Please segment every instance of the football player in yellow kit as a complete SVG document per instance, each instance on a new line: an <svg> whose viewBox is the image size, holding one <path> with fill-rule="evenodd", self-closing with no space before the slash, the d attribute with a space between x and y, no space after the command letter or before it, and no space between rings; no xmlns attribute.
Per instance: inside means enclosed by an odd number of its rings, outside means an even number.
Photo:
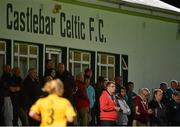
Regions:
<svg viewBox="0 0 180 127"><path fill-rule="evenodd" d="M74 118L76 115L76 114L70 102L66 99L59 96L62 96L64 90L63 87L63 83L58 79L54 79L56 80L52 80L46 83L43 89L50 94L48 96L44 98L40 98L31 108L29 113L30 117L31 117L41 122L41 126L66 126L67 122L73 122Z"/></svg>

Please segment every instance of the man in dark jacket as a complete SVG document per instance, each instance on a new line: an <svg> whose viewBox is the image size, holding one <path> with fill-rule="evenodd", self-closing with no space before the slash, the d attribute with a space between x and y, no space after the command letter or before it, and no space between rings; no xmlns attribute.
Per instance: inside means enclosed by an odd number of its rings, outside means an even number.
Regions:
<svg viewBox="0 0 180 127"><path fill-rule="evenodd" d="M28 72L28 74L26 78L25 78L23 82L25 93L27 100L27 102L26 109L28 113L30 108L36 101L36 100L40 98L42 92L39 84L39 80L37 74L37 72L35 68L30 68ZM29 117L29 125L32 126L37 126L40 124L36 122L36 121Z"/></svg>
<svg viewBox="0 0 180 127"><path fill-rule="evenodd" d="M4 65L3 68L3 73L1 77L0 90L0 96L1 100L0 107L1 108L0 111L0 117L1 117L0 121L0 125L8 126L12 126L14 124L12 123L13 117L13 111L12 102L10 96L10 89L9 87L11 83L11 69L10 65Z"/></svg>
<svg viewBox="0 0 180 127"><path fill-rule="evenodd" d="M169 102L172 98L172 95L176 90L178 86L178 81L176 80L172 80L170 84L171 86L171 87L167 89L166 93L168 97Z"/></svg>
<svg viewBox="0 0 180 127"><path fill-rule="evenodd" d="M94 86L95 90L95 96L96 94L95 98L96 96L95 109L95 116L97 121L96 125L100 125L100 104L99 99L103 91L104 89L105 91L105 82L104 77L100 76L99 78L98 76L97 82Z"/></svg>
<svg viewBox="0 0 180 127"><path fill-rule="evenodd" d="M127 103L131 111L131 113L128 117L128 126L132 126L132 124L134 117L134 100L133 100L136 95L137 97L137 94L133 91L134 87L134 83L132 82L128 82L127 85L127 99L128 97Z"/></svg>
<svg viewBox="0 0 180 127"><path fill-rule="evenodd" d="M168 121L169 125L174 126L180 126L180 92L177 91L172 94L172 99L169 104L168 107L168 116L167 114L168 118Z"/></svg>
<svg viewBox="0 0 180 127"><path fill-rule="evenodd" d="M1 84L0 84L2 89L3 89L2 93L0 94L3 96L9 96L10 92L9 94L9 86L11 83L11 69L10 65L4 65L3 68L3 73L1 77Z"/></svg>
<svg viewBox="0 0 180 127"><path fill-rule="evenodd" d="M160 85L160 88L163 92L162 102L166 107L168 105L170 100L167 94L167 88L168 84L166 82L162 82Z"/></svg>
<svg viewBox="0 0 180 127"><path fill-rule="evenodd" d="M151 100L149 104L149 109L150 107L153 111L152 115L151 113L150 116L150 125L153 126L163 126L167 125L168 121L167 123L166 109L165 105L162 103L163 91L160 89L155 89L153 95L153 100Z"/></svg>
<svg viewBox="0 0 180 127"><path fill-rule="evenodd" d="M22 78L20 76L20 69L16 67L13 69L13 74L11 78L11 83L9 87L10 87L10 94L12 102L13 108L13 124L14 126L18 126L18 118L19 114L18 116L19 109L19 102L21 100L19 100L21 88L22 86ZM23 101L20 102L21 103L23 103Z"/></svg>
<svg viewBox="0 0 180 127"><path fill-rule="evenodd" d="M67 98L71 103L73 106L74 108L76 104L77 103L75 103L73 94L75 89L76 89L76 84L74 78L70 72L65 69L65 65L63 63L59 63L57 66L56 74L56 78L60 79L63 83L64 85L64 92L63 97ZM72 123L68 123L68 126L72 126L74 124Z"/></svg>
<svg viewBox="0 0 180 127"><path fill-rule="evenodd" d="M63 82L64 86L64 92L63 96L69 100L72 104L74 104L73 101L73 90L74 90L76 86L75 83L74 78L71 74L70 72L65 69L65 65L63 63L59 63L57 67L56 78L58 78Z"/></svg>
<svg viewBox="0 0 180 127"><path fill-rule="evenodd" d="M25 105L27 105L27 101L24 90L22 82L23 82L23 81L20 75L21 71L20 73L20 68L16 67L14 67L13 70L13 74L11 78L11 83L10 87L11 91L10 93L13 106L13 124L14 126L18 126L18 119L19 117L21 121L23 126L27 126L28 124L28 120L27 116L25 112Z"/></svg>

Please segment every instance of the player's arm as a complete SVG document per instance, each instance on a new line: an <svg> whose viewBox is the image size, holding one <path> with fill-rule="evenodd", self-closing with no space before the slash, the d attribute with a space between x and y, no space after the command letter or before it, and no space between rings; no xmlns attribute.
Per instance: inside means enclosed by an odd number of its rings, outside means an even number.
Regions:
<svg viewBox="0 0 180 127"><path fill-rule="evenodd" d="M70 116L67 116L67 121L69 122L73 122L74 121L74 117Z"/></svg>
<svg viewBox="0 0 180 127"><path fill-rule="evenodd" d="M39 101L35 101L37 102L33 105L32 106L30 109L29 116L38 121L41 121L41 116L40 114L41 110L40 112L41 107L40 109L41 101L40 103L41 99L37 100Z"/></svg>
<svg viewBox="0 0 180 127"><path fill-rule="evenodd" d="M69 122L73 122L74 120L74 116L75 118L76 114L73 107L72 106L70 102L67 103L66 113L65 113L67 121Z"/></svg>
<svg viewBox="0 0 180 127"><path fill-rule="evenodd" d="M40 115L35 112L36 111L30 110L29 115L29 116L38 121L41 121L41 119Z"/></svg>

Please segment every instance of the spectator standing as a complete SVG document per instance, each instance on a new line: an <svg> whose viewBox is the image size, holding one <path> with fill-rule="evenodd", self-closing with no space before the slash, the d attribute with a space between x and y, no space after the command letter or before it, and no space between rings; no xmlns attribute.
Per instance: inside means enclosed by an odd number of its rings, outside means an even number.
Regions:
<svg viewBox="0 0 180 127"><path fill-rule="evenodd" d="M0 109L1 113L0 111L1 115L1 125L8 126L12 126L13 124L13 107L12 102L10 96L10 87L9 87L11 83L11 69L10 65L4 65L3 68L3 73L1 77L1 81L0 85L1 93L0 92L1 101L0 106L1 104L0 108L2 109Z"/></svg>
<svg viewBox="0 0 180 127"><path fill-rule="evenodd" d="M65 69L65 65L63 63L59 63L57 67L56 74L56 78L60 79L63 83L64 85L64 92L63 97L67 98L73 105L73 106L75 105L73 99L73 90L74 90L76 86L74 81L74 77L72 76L70 72Z"/></svg>
<svg viewBox="0 0 180 127"><path fill-rule="evenodd" d="M172 94L172 99L169 104L167 110L168 108L168 116L167 114L168 118L168 122L170 126L180 126L180 92L176 91Z"/></svg>
<svg viewBox="0 0 180 127"><path fill-rule="evenodd" d="M99 99L101 95L103 90L105 90L105 81L104 77L100 76L99 78L98 76L97 82L94 86L95 90L95 96L96 94L95 98L96 97L95 106L94 110L95 108L95 113L96 125L100 125L100 106Z"/></svg>
<svg viewBox="0 0 180 127"><path fill-rule="evenodd" d="M13 74L11 78L10 91L11 98L13 107L13 124L14 126L18 126L18 120L20 109L20 105L26 100L23 100L21 99L23 95L21 95L22 85L22 79L20 75L20 69L18 67L14 67L12 73L13 71Z"/></svg>
<svg viewBox="0 0 180 127"><path fill-rule="evenodd" d="M38 100L36 99L39 99L42 93L40 86L39 81L37 74L37 72L35 68L30 68L28 72L28 74L24 80L23 82L25 93L27 100L28 104L27 102L26 108L26 112L29 112L30 107ZM31 118L29 116L29 125L32 126L38 126L39 124L39 123L35 121Z"/></svg>
<svg viewBox="0 0 180 127"><path fill-rule="evenodd" d="M162 103L166 106L167 109L167 105L168 105L170 100L167 94L167 88L168 84L166 82L162 82L160 85L160 88L163 92L162 101L161 99Z"/></svg>
<svg viewBox="0 0 180 127"><path fill-rule="evenodd" d="M163 104L161 100L162 100L163 95L163 91L160 89L155 89L153 95L153 100L151 100L149 104L149 109L150 107L153 111L152 115L151 113L150 116L150 125L153 126L163 126L167 125L168 121L167 123L167 116L166 116L167 114L165 105Z"/></svg>
<svg viewBox="0 0 180 127"><path fill-rule="evenodd" d="M148 109L148 105L147 100L150 95L150 91L146 88L142 88L139 92L139 96L138 94L134 99L135 113L135 114L133 122L133 126L144 126L148 125L149 115L150 114L152 114L152 109Z"/></svg>
<svg viewBox="0 0 180 127"><path fill-rule="evenodd" d="M134 87L134 83L132 82L128 82L127 87L127 96L128 100L127 103L131 111L131 113L132 114L128 115L128 125L131 126L132 126L132 122L134 118L134 97L138 95L134 92L133 91Z"/></svg>
<svg viewBox="0 0 180 127"><path fill-rule="evenodd" d="M23 83L22 83L23 81L20 74L21 74L20 68L16 67L14 67L13 70L13 74L11 79L11 83L10 87L11 91L11 96L13 107L13 124L14 126L18 126L18 117L20 118L22 126L26 126L29 125L28 120L28 116L26 112L25 113L27 102L28 104L24 89Z"/></svg>
<svg viewBox="0 0 180 127"><path fill-rule="evenodd" d="M82 74L78 74L76 77L76 82L77 90L74 96L75 96L76 105L77 111L77 115L78 125L81 126L87 126L88 124L88 115L90 103L89 100L86 90L86 87L84 86L83 79L84 78Z"/></svg>
<svg viewBox="0 0 180 127"><path fill-rule="evenodd" d="M116 123L118 119L118 112L120 111L120 107L118 107L118 103L115 97L115 93L116 87L114 82L110 81L108 82L107 82L106 86L106 90L103 91L100 97L100 116L101 126L111 126L116 125Z"/></svg>
<svg viewBox="0 0 180 127"><path fill-rule="evenodd" d="M171 87L167 89L167 95L169 99L167 100L171 100L172 98L172 94L176 91L178 84L179 83L175 80L172 80L170 83Z"/></svg>
<svg viewBox="0 0 180 127"><path fill-rule="evenodd" d="M91 120L89 121L89 125L95 125L95 114L94 110L95 98L95 91L91 84L90 83L90 78L86 77L84 79L84 84L86 88L86 90L90 103L89 115L91 116Z"/></svg>
<svg viewBox="0 0 180 127"><path fill-rule="evenodd" d="M126 94L126 88L125 87L121 87L120 89L119 96L117 96L118 102L121 109L120 113L119 111L118 125L128 125L128 115L132 114L131 113L131 111L124 98Z"/></svg>

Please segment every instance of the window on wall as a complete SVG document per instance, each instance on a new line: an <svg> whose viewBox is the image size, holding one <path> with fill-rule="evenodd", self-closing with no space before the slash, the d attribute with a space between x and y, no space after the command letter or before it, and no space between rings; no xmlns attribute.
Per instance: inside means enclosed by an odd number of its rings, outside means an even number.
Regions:
<svg viewBox="0 0 180 127"><path fill-rule="evenodd" d="M14 67L20 67L21 71L22 78L23 76L24 78L27 74L29 68L35 68L38 72L38 51L39 49L37 45L30 45L28 44L15 42L14 49Z"/></svg>
<svg viewBox="0 0 180 127"><path fill-rule="evenodd" d="M106 54L98 54L98 58L97 63L98 61L97 70L98 68L97 72L98 70L98 76L102 76L106 79L109 80L113 80L115 75L115 56Z"/></svg>
<svg viewBox="0 0 180 127"><path fill-rule="evenodd" d="M128 82L128 55L122 55L122 73L123 79L123 83L125 86Z"/></svg>
<svg viewBox="0 0 180 127"><path fill-rule="evenodd" d="M83 74L86 68L90 68L91 66L91 54L89 52L77 51L70 51L69 58L70 60L69 65L69 69L72 73L73 76L74 74L74 76L80 73L81 71Z"/></svg>
<svg viewBox="0 0 180 127"><path fill-rule="evenodd" d="M53 48L49 47L47 48L46 49L46 60L51 59L52 61L53 67L56 68L58 63L61 63L62 59L62 50L58 48Z"/></svg>
<svg viewBox="0 0 180 127"><path fill-rule="evenodd" d="M2 73L2 68L3 66L6 62L5 63L6 59L6 45L5 41L1 41L0 39L0 62L1 60L0 65L0 76Z"/></svg>
<svg viewBox="0 0 180 127"><path fill-rule="evenodd" d="M122 59L122 70L128 70L127 62L123 56Z"/></svg>

